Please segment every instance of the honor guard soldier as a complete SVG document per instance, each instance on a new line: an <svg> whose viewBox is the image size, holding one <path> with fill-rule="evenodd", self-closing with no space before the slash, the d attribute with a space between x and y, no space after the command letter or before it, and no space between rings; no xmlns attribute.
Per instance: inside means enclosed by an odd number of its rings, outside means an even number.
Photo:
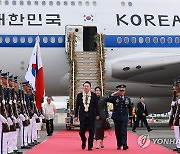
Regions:
<svg viewBox="0 0 180 154"><path fill-rule="evenodd" d="M180 138L180 129L179 131L180 127L179 119L180 117L180 77L175 85L174 83L173 90L173 97L171 105L171 110L170 125L174 125L174 131L176 142L176 149L173 150L178 152L179 154L180 152L180 142L179 144Z"/></svg>
<svg viewBox="0 0 180 154"><path fill-rule="evenodd" d="M131 105L131 101L129 97L125 96L125 90L126 86L124 85L118 85L116 88L119 90L113 93L113 94L108 97L108 102L113 103L114 109L113 108L112 118L114 122L115 126L115 133L117 141L117 150L120 150L123 145L123 150L127 150L128 149L127 140L127 133L128 115L128 110L129 112L129 117L131 117L132 113ZM113 96L116 94L117 94L117 96Z"/></svg>
<svg viewBox="0 0 180 154"><path fill-rule="evenodd" d="M9 128L6 115L5 104L3 104L3 98L2 83L0 79L0 108L1 106L0 111L0 153L3 154L7 154L7 140L5 140L7 137L9 130Z"/></svg>
<svg viewBox="0 0 180 154"><path fill-rule="evenodd" d="M28 149L32 148L28 145L28 126L30 125L30 121L28 116L29 114L26 107L25 101L24 90L23 92L22 87L20 87L18 91L19 100L20 110L20 123L21 129L20 127L21 133L21 149ZM23 82L23 83L20 84L22 85L27 84L27 82Z"/></svg>
<svg viewBox="0 0 180 154"><path fill-rule="evenodd" d="M5 102L5 109L7 113L7 117L8 125L10 130L9 132L4 134L4 139L3 143L5 143L6 144L7 141L7 148L7 153L13 153L12 144L13 144L12 141L14 135L16 131L15 120L14 115L12 109L12 101L10 99L10 92L8 80L9 80L9 73L3 73L1 74L3 90L3 95L4 97L3 102ZM5 146L6 146L5 144L4 146ZM6 147L4 147L5 149Z"/></svg>

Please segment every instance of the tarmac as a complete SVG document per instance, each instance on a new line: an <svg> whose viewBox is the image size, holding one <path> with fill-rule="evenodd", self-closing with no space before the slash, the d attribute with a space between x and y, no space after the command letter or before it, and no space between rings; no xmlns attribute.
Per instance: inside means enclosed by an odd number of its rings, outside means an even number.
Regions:
<svg viewBox="0 0 180 154"><path fill-rule="evenodd" d="M154 130L150 132L147 131L145 126L143 127L141 127L141 126L137 128L135 134L139 135L140 137L141 135L144 136L144 135L147 136L147 134L149 138L152 142L153 145L155 143L168 148L171 149L175 148L174 135L174 131L169 127L167 123L153 123L149 125ZM42 143L43 142L48 139L48 138L47 134L45 130L41 131L40 134L41 138L37 140ZM60 130L65 130L65 124L56 124L54 133L55 133ZM18 149L24 153L29 150L24 149L20 149L20 138L19 136L18 145ZM131 129L132 129L129 125L128 127L128 131L132 132ZM112 129L114 129L113 126ZM130 148L130 145L129 146Z"/></svg>

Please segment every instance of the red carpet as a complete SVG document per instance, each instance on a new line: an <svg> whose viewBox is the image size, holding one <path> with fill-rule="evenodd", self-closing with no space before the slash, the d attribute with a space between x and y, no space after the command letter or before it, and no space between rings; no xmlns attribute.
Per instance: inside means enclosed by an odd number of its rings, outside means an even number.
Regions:
<svg viewBox="0 0 180 154"><path fill-rule="evenodd" d="M104 143L105 148L103 149L93 149L93 151L88 151L87 149L83 150L81 148L81 143L80 138L78 134L78 131L60 131L55 134L55 135L51 137L47 140L26 153L27 154L84 154L88 153L97 154L120 154L118 153L135 154L172 154L176 153L171 150L164 147L163 146L151 143L147 148L141 149L139 145L137 144L137 140L138 136L137 135L130 132L128 132L128 143L129 149L126 151L120 150L116 150L116 141L114 131L106 132L105 133L106 137ZM94 143L94 147L95 147L95 141Z"/></svg>

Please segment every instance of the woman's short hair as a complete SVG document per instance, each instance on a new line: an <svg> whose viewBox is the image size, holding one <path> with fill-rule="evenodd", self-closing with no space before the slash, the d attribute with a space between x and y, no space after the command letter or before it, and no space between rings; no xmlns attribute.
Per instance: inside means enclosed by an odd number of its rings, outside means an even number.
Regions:
<svg viewBox="0 0 180 154"><path fill-rule="evenodd" d="M102 90L98 85L96 88L95 86L95 92L98 88L102 93Z"/></svg>

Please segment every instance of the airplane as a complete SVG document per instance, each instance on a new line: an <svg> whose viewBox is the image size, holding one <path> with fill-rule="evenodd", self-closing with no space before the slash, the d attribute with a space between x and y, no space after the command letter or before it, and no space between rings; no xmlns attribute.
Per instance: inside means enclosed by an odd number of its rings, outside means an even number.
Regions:
<svg viewBox="0 0 180 154"><path fill-rule="evenodd" d="M99 33L105 34L106 64L106 75L107 77L106 84L108 91L116 91L115 87L120 83L126 84L127 88L127 95L131 97L133 102L137 103L139 96L144 96L150 113L163 113L169 111L172 98L172 85L175 79L177 79L180 71L180 34L179 36L180 22L179 8L180 2L177 0L157 0L99 0L0 0L0 59L0 65L2 70L11 72L12 74L17 75L23 80L28 66L29 61L36 38L39 34L41 51L45 77L46 94L56 96L64 96L68 95L68 68L66 46L66 39L68 32L74 32L78 36L77 49L84 52L93 50L94 34Z"/></svg>

